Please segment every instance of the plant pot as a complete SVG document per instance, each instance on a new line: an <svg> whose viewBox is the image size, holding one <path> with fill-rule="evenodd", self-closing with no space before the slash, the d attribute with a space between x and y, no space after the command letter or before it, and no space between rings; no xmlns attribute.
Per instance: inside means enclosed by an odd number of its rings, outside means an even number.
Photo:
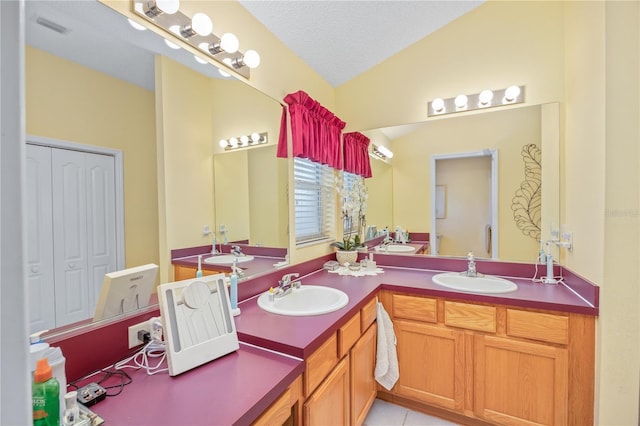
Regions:
<svg viewBox="0 0 640 426"><path fill-rule="evenodd" d="M348 251L342 251L342 250L336 252L336 258L338 262L342 265L346 263L353 264L357 261L358 252L354 250Z"/></svg>

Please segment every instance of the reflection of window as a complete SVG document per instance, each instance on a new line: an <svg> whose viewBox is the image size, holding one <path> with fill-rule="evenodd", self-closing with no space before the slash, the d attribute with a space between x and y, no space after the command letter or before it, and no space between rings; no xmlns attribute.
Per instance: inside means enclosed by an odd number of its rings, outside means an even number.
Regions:
<svg viewBox="0 0 640 426"><path fill-rule="evenodd" d="M334 186L334 170L328 166L319 164L306 159L294 158L294 192L296 241L298 245L332 238L334 231L335 199Z"/></svg>
<svg viewBox="0 0 640 426"><path fill-rule="evenodd" d="M343 231L344 235L360 235L360 226L361 224L357 213L348 220L343 220ZM347 193L351 193L354 187L359 181L363 179L361 176L351 173L345 171L343 174L343 184L345 189Z"/></svg>

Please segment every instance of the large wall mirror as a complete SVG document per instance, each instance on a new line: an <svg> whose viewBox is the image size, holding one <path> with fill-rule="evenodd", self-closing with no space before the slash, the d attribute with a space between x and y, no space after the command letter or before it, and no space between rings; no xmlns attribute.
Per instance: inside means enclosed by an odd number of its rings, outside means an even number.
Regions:
<svg viewBox="0 0 640 426"><path fill-rule="evenodd" d="M221 223L227 225L229 241L242 240L254 245L287 248L286 160L276 160L275 149L280 124L281 104L233 77L221 75L214 66L197 62L193 55L181 49L173 49L158 35L150 31L135 30L122 15L97 1L28 1L26 5L26 61L27 135L122 150L123 162L125 261L121 268L161 262L159 230L163 220L158 211L159 192L158 167L158 109L167 110L156 103L161 98L155 91L155 75L156 57L168 58L174 68L188 69L183 75L195 72L207 79L206 90L211 92L211 119L206 124L212 136L205 141L208 187L214 187L214 194L206 194L214 203L213 210L203 204L203 210L211 211L210 218L193 226L198 235L205 224L217 231ZM269 142L265 145L228 151L219 148L218 140L253 133L268 133ZM91 285L92 276L100 284L105 273L87 269L87 285ZM183 122L185 135L193 131L189 117L172 117ZM85 320L62 326L66 328L88 323L93 313L93 304ZM171 176L165 175L163 185L171 184ZM192 171L187 167L181 173L188 174ZM202 238L203 244L210 243L210 239ZM173 82L178 86L187 82ZM186 143L182 150L190 150Z"/></svg>
<svg viewBox="0 0 640 426"><path fill-rule="evenodd" d="M559 165L559 124L557 103L490 111L469 115L462 114L425 122L363 131L375 145L387 145L393 152L393 159L385 161L372 159L373 178L368 180L369 200L367 223L383 229L387 225L392 232L397 225L411 233L429 233L435 218L437 239L430 236L430 244L438 242L438 254L448 256L464 256L471 249L476 256L511 261L534 262L539 252L540 240L550 240L551 225L558 223ZM487 188L491 179L491 151L497 152L497 229L492 230L499 246L492 257L488 226L491 222L491 206L480 207L482 200L475 199L476 193L482 191L489 197ZM459 166L442 161L437 169L436 182L432 182L432 159L486 151L486 158L459 159ZM444 209L438 217L433 218L431 191L435 185L440 190ZM461 195L470 205L457 201L454 190L457 186L468 192ZM477 170L481 173L479 177L470 173ZM475 249L473 240L481 242ZM459 230L463 232L458 236L452 235ZM478 189L479 180L485 188Z"/></svg>

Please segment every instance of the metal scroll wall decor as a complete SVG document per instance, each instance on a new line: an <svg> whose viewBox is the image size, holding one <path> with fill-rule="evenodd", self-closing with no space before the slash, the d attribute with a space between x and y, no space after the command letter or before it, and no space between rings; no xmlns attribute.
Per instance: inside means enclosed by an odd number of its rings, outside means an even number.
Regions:
<svg viewBox="0 0 640 426"><path fill-rule="evenodd" d="M512 201L512 209L515 222L517 227L521 230L523 234L539 241L541 234L541 194L542 190L541 183L541 151L536 144L529 144L524 146L521 152L524 164L524 171L525 179L516 191Z"/></svg>

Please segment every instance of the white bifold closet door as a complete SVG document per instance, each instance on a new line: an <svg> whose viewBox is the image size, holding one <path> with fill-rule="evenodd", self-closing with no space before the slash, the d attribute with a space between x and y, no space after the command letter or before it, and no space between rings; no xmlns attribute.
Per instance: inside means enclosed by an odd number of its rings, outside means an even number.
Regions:
<svg viewBox="0 0 640 426"><path fill-rule="evenodd" d="M28 272L31 332L58 327L91 318L105 273L116 270L116 237L114 157L106 155L33 145L27 145L28 219Z"/></svg>

